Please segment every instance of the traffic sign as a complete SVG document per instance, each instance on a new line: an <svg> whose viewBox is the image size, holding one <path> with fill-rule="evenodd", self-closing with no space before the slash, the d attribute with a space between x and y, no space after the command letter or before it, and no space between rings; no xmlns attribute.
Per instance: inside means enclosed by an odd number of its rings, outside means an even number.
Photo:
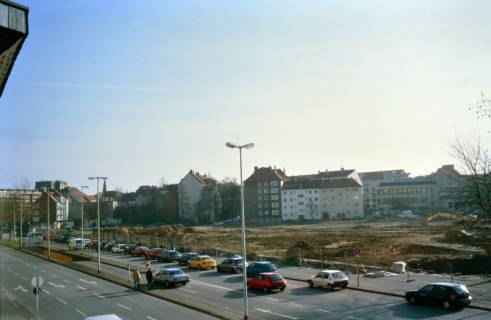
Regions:
<svg viewBox="0 0 491 320"><path fill-rule="evenodd" d="M43 278L40 276L35 276L31 279L31 283L33 287L38 288L42 286L44 282Z"/></svg>
<svg viewBox="0 0 491 320"><path fill-rule="evenodd" d="M355 248L353 248L353 254L356 256L361 255L362 251L361 248L357 247Z"/></svg>

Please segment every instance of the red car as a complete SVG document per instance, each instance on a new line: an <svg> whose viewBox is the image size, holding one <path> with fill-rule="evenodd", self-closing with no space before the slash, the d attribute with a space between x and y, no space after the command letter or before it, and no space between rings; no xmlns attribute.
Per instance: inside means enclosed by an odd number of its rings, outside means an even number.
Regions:
<svg viewBox="0 0 491 320"><path fill-rule="evenodd" d="M144 253L145 259L157 259L159 255L164 249L162 248L153 248L148 250Z"/></svg>
<svg viewBox="0 0 491 320"><path fill-rule="evenodd" d="M147 247L141 246L136 248L131 252L131 256L138 257L145 256L145 253L150 249Z"/></svg>
<svg viewBox="0 0 491 320"><path fill-rule="evenodd" d="M279 289L280 291L284 291L286 287L286 281L279 273L275 272L268 272L264 273L260 273L257 277L248 279L247 282L248 288L253 289L262 290L265 292L271 292L272 290Z"/></svg>

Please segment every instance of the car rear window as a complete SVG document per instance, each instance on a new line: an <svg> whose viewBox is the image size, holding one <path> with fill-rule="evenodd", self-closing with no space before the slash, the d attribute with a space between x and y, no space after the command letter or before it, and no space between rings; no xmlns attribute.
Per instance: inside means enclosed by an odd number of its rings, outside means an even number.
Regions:
<svg viewBox="0 0 491 320"><path fill-rule="evenodd" d="M169 274L172 275L178 275L184 273L180 270L172 270L174 271L169 271Z"/></svg>
<svg viewBox="0 0 491 320"><path fill-rule="evenodd" d="M464 295L469 293L469 292L466 286L462 285L454 287L454 291L459 295Z"/></svg>
<svg viewBox="0 0 491 320"><path fill-rule="evenodd" d="M276 275L271 275L270 279L273 281L277 281L282 280L282 277L278 274L274 274Z"/></svg>
<svg viewBox="0 0 491 320"><path fill-rule="evenodd" d="M336 279L342 279L346 277L346 275L342 272L336 272L332 274L333 278Z"/></svg>
<svg viewBox="0 0 491 320"><path fill-rule="evenodd" d="M276 269L274 265L272 264L264 264L263 266L262 264L262 269L269 272L273 272L277 270Z"/></svg>

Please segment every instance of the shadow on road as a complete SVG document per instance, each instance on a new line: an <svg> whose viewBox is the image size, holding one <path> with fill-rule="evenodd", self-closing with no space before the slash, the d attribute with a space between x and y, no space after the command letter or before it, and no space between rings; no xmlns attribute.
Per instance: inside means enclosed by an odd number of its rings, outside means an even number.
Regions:
<svg viewBox="0 0 491 320"><path fill-rule="evenodd" d="M441 308L417 305L412 305L405 303L400 303L402 304L397 304L390 307L386 310L390 313L395 317L407 319L418 319L439 318L451 314L457 313L461 310L445 310Z"/></svg>
<svg viewBox="0 0 491 320"><path fill-rule="evenodd" d="M299 287L301 288L293 288L287 289L291 295L300 296L308 296L313 295L326 294L330 293L335 294L335 292L321 288L320 288L319 288Z"/></svg>

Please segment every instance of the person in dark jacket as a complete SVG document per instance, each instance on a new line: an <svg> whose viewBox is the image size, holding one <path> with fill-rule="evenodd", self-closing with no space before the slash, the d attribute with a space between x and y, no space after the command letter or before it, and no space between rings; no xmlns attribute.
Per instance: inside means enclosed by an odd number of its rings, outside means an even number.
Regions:
<svg viewBox="0 0 491 320"><path fill-rule="evenodd" d="M147 286L149 290L152 289L153 289L153 273L151 268L148 268L146 272L146 274Z"/></svg>

